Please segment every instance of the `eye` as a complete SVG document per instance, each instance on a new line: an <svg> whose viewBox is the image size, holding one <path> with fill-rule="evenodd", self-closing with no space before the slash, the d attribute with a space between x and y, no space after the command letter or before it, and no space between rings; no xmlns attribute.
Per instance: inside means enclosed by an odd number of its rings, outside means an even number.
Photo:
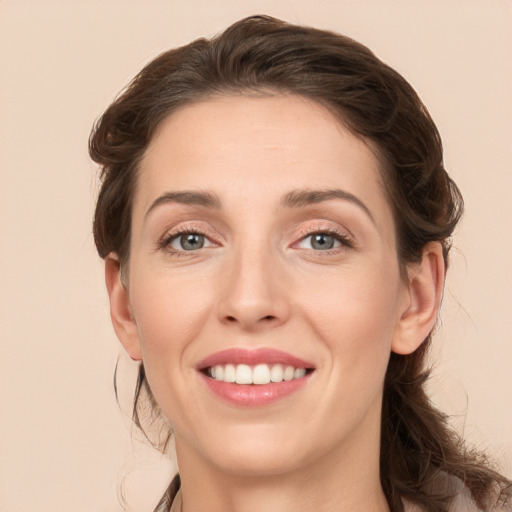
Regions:
<svg viewBox="0 0 512 512"><path fill-rule="evenodd" d="M183 233L174 234L165 240L165 246L171 250L180 251L186 251L188 252L197 250L214 245L205 235L195 232L181 232Z"/></svg>
<svg viewBox="0 0 512 512"><path fill-rule="evenodd" d="M344 246L350 247L351 243L346 236L339 233L321 232L313 233L305 237L299 242L298 247L305 249L312 249L316 251L325 251L338 248Z"/></svg>

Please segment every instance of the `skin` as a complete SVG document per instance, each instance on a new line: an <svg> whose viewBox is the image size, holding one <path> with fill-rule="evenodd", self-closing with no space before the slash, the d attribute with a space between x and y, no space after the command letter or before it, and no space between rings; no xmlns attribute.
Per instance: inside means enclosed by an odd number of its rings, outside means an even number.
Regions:
<svg viewBox="0 0 512 512"><path fill-rule="evenodd" d="M120 282L118 255L112 254L106 259L106 279L114 328L131 358L143 361L153 394L174 430L185 512L212 511L389 511L379 480L380 417L384 376L390 352L411 353L421 344L435 323L444 281L444 267L439 244L427 245L421 262L408 267L403 278L397 258L395 224L381 180L379 163L369 145L348 130L321 105L294 95L215 97L174 111L159 127L143 159L134 198L130 255L125 282ZM312 362L315 369L305 386L290 396L264 407L238 407L220 400L205 385L197 370L197 363L211 354L229 348L274 348ZM291 191L340 189L351 198L330 198L310 204L282 205L283 199ZM216 207L162 200L164 194L184 191L205 191L216 196ZM175 236L177 229L205 235L203 248L186 251ZM334 232L339 238L328 251L312 245L312 234Z"/></svg>

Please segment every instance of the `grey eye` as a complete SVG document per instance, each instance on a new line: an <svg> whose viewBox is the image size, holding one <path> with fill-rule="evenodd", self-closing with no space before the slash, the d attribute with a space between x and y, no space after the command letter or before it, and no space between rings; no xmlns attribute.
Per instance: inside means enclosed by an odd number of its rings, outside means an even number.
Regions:
<svg viewBox="0 0 512 512"><path fill-rule="evenodd" d="M332 249L335 245L336 240L334 236L323 233L318 233L311 236L311 247L316 250L327 250Z"/></svg>
<svg viewBox="0 0 512 512"><path fill-rule="evenodd" d="M317 232L319 233L314 233L307 236L300 241L299 247L303 249L311 249L317 251L324 251L339 247L343 245L342 241L338 235L330 234L327 232Z"/></svg>
<svg viewBox="0 0 512 512"><path fill-rule="evenodd" d="M171 246L179 250L191 251L203 248L205 244L205 236L200 234L194 233L187 233L181 235L171 242Z"/></svg>

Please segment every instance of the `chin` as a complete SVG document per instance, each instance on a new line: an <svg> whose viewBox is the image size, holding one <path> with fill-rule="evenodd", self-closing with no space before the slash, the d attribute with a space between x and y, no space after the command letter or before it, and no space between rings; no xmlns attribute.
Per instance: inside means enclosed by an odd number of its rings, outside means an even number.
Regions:
<svg viewBox="0 0 512 512"><path fill-rule="evenodd" d="M309 450L308 435L301 429L290 429L289 425L284 426L268 425L250 426L246 425L223 430L222 436L216 440L212 439L205 451L212 464L220 471L237 475L242 477L267 476L275 476L293 472L310 465L321 454L328 451L328 447L323 447L317 442L314 450Z"/></svg>
<svg viewBox="0 0 512 512"><path fill-rule="evenodd" d="M270 477L284 474L296 471L302 466L301 461L296 459L298 451L294 450L295 454L289 451L277 450L269 446L264 449L257 450L252 447L245 449L232 450L231 447L226 447L221 457L216 458L215 462L219 470L228 473L233 473L241 477L246 477L265 476Z"/></svg>
<svg viewBox="0 0 512 512"><path fill-rule="evenodd" d="M304 434L300 432L290 432L289 428L273 425L211 425L198 433L192 438L183 438L179 435L179 431L175 431L176 437L176 449L179 465L181 461L188 461L196 466L205 463L216 471L242 477L267 476L283 474L298 469L304 461Z"/></svg>

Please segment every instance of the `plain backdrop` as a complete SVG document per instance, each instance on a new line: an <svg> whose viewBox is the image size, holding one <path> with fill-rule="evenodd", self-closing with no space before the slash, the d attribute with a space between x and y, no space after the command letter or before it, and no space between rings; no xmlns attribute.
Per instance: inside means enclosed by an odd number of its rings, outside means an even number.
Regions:
<svg viewBox="0 0 512 512"><path fill-rule="evenodd" d="M212 35L243 16L264 12L290 21L339 31L364 43L411 81L429 108L443 135L447 166L465 195L467 214L457 233L442 314L442 325L436 337L432 358L436 370L430 386L434 401L451 415L453 423L473 443L494 455L507 475L512 477L512 200L512 98L512 2L508 0L351 0L220 0L132 1L128 0L48 1L0 0L0 511L5 512L119 512L117 496L122 481L132 511L151 511L172 473L172 465L130 434L129 414L118 410L111 380L120 347L111 328L101 262L95 252L91 234L91 220L97 185L97 170L87 157L87 140L92 123L143 64L162 51L203 35ZM135 367L125 355L120 360L122 402L128 405Z"/></svg>

